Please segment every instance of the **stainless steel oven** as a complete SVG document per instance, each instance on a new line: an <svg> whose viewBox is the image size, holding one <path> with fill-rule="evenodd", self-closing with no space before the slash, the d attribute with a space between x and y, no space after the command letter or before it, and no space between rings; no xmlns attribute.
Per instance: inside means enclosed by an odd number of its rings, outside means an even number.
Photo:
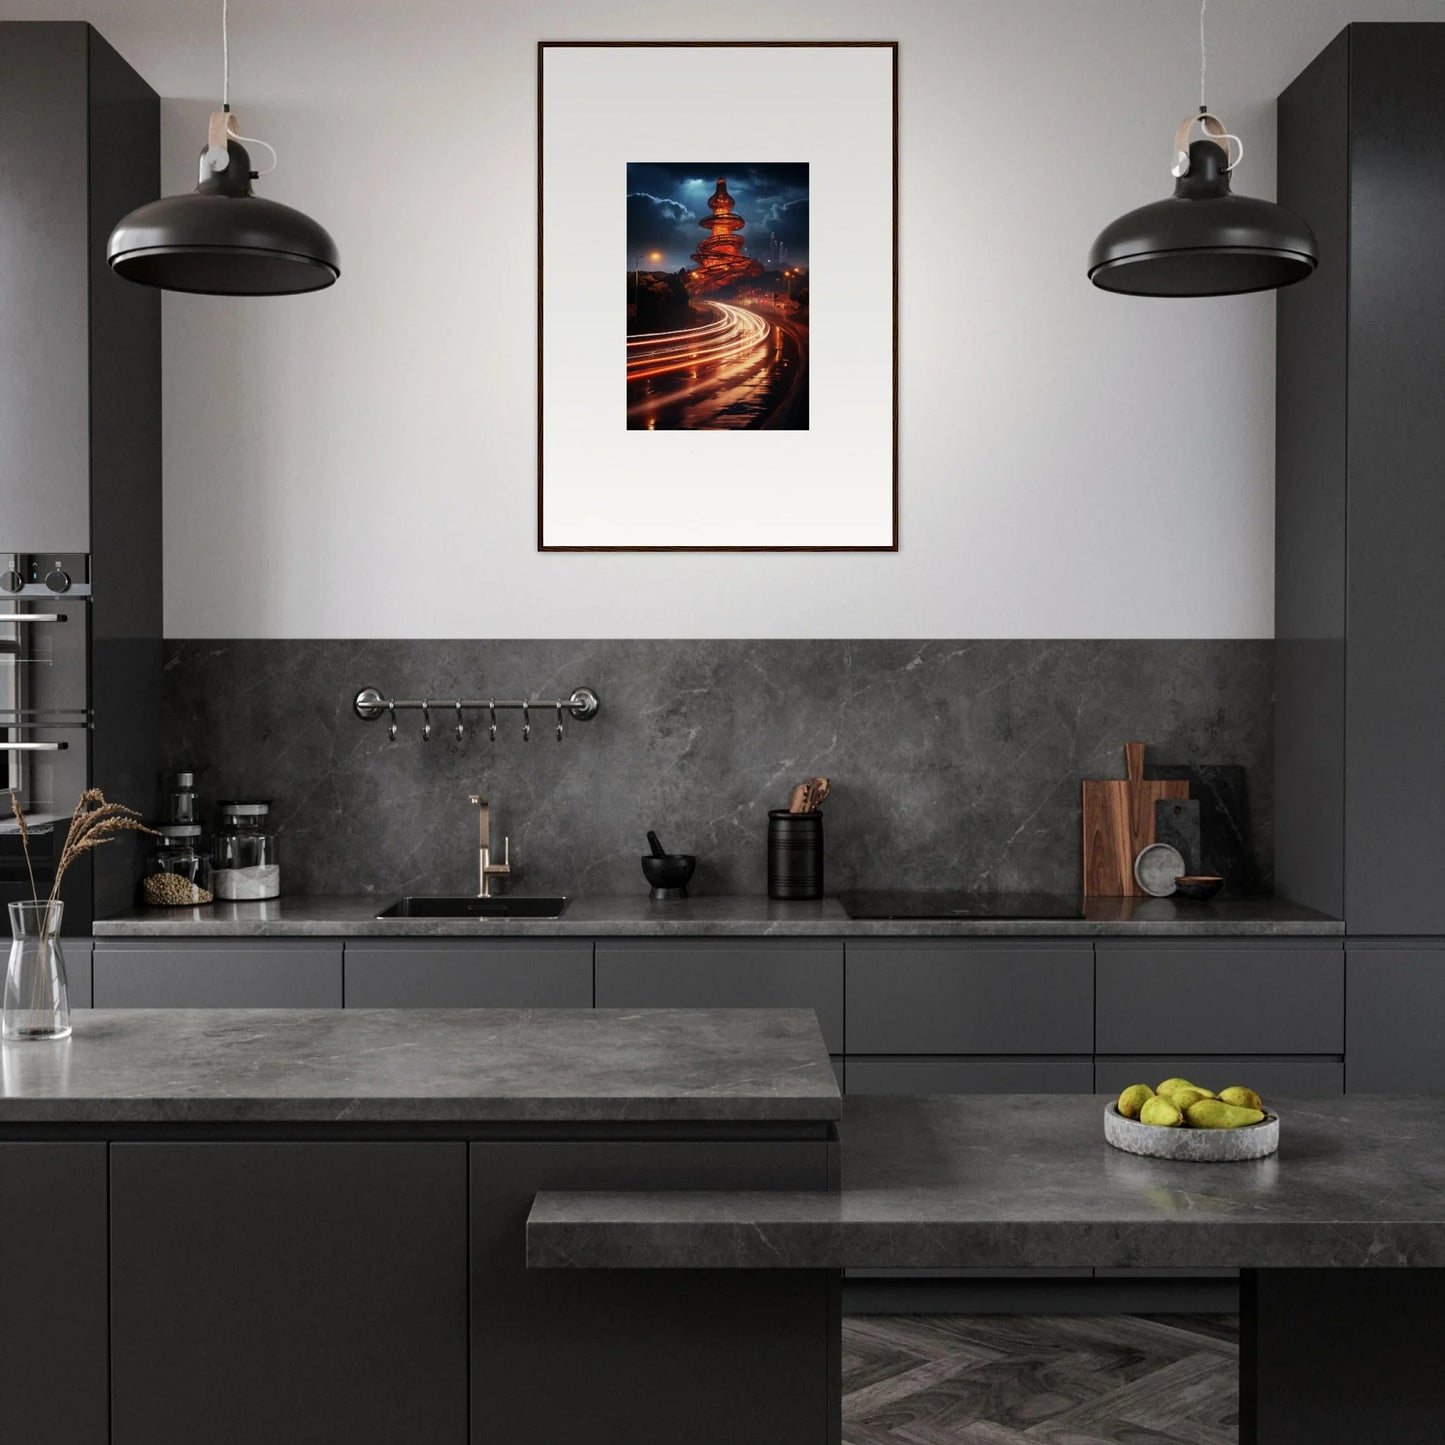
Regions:
<svg viewBox="0 0 1445 1445"><path fill-rule="evenodd" d="M90 777L91 716L89 702L90 592L85 558L12 555L0 558L0 789L17 797L31 829L31 854L37 888L47 889L69 815ZM29 896L30 882L9 796L0 796L0 902Z"/></svg>

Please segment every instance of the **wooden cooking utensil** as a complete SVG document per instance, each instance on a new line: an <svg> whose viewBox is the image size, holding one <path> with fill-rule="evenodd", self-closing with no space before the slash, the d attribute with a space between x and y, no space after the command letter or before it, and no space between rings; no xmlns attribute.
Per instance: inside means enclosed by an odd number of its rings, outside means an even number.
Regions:
<svg viewBox="0 0 1445 1445"><path fill-rule="evenodd" d="M1155 841L1155 803L1161 799L1188 799L1190 789L1186 779L1146 780L1143 776L1145 743L1132 741L1125 746L1126 779L1086 780L1082 785L1084 896L1145 896L1133 875L1133 863L1141 850Z"/></svg>

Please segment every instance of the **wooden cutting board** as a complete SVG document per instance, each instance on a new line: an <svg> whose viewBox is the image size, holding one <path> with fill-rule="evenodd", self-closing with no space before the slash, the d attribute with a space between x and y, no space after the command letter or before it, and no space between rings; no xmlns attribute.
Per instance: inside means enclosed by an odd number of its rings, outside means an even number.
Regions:
<svg viewBox="0 0 1445 1445"><path fill-rule="evenodd" d="M1190 786L1185 779L1146 780L1143 776L1145 743L1131 742L1125 745L1126 779L1085 780L1082 787L1084 896L1144 896L1133 875L1133 863L1139 852L1155 840L1155 803L1162 799L1188 799Z"/></svg>

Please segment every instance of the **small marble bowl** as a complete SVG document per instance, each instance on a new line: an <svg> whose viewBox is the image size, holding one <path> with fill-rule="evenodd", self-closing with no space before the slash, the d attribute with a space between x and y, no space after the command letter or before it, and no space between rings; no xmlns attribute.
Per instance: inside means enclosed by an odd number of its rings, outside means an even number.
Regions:
<svg viewBox="0 0 1445 1445"><path fill-rule="evenodd" d="M1204 1129L1150 1125L1126 1118L1119 1113L1116 1103L1106 1105L1104 1123L1106 1141L1119 1150L1148 1157L1189 1162L1236 1162L1263 1158L1277 1151L1279 1137L1279 1117L1267 1111L1263 1122L1234 1129Z"/></svg>

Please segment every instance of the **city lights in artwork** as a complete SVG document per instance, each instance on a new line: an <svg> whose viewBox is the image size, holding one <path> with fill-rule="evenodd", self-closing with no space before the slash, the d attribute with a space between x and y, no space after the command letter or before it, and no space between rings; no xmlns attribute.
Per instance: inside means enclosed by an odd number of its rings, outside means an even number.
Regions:
<svg viewBox="0 0 1445 1445"><path fill-rule="evenodd" d="M808 429L808 164L686 164L629 162L627 182L627 427L638 430Z"/></svg>

